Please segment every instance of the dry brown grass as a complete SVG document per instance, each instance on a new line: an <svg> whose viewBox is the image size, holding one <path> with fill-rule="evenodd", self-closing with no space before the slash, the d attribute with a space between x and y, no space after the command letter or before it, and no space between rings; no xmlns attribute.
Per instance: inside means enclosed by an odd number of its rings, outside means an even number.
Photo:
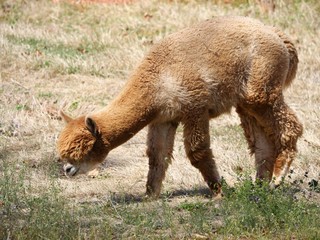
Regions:
<svg viewBox="0 0 320 240"><path fill-rule="evenodd" d="M129 74L152 44L170 33L199 21L221 15L244 15L257 18L268 24L277 25L293 38L299 51L300 61L298 76L296 80L286 93L287 102L297 113L305 128L304 134L299 143L299 154L292 166L294 170L293 179L302 177L307 170L310 179L319 179L320 165L320 132L319 128L320 116L320 54L320 6L315 0L313 4L306 1L280 0L275 11L272 15L262 15L256 5L233 5L215 4L211 1L143 1L128 5L81 5L55 4L50 1L2 1L0 17L0 76L1 82L0 97L0 145L6 161L15 166L17 174L23 167L28 169L30 180L35 185L45 185L52 177L53 168L55 171L54 178L61 183L65 195L78 201L90 200L111 195L110 193L140 195L144 194L148 166L145 154L145 145L146 131L142 131L129 141L111 152L103 165L99 177L92 179L82 176L67 180L57 169L56 156L56 139L63 125L57 118L55 109L63 109L76 116L98 109L107 104L121 89ZM231 184L236 181L239 170L254 174L254 163L248 152L237 115L233 113L211 121L212 138L211 143L221 175ZM163 191L172 194L176 193L184 195L196 187L203 188L205 185L200 174L188 162L184 152L181 131L178 131L174 153L174 161L167 174Z"/></svg>

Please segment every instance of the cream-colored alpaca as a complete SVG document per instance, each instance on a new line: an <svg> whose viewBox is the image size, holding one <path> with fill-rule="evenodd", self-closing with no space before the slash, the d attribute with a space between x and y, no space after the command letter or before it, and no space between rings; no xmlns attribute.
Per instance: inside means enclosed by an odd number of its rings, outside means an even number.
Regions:
<svg viewBox="0 0 320 240"><path fill-rule="evenodd" d="M67 123L58 140L58 149L61 160L67 161L64 168L67 175L72 176L78 173L85 173L93 169L106 158L109 151L127 141L145 126L149 126L147 145L147 154L149 158L149 170L147 184L147 195L155 197L159 196L162 183L172 155L175 132L179 123L183 124L184 141L186 153L192 164L200 171L213 193L220 192L220 179L210 147L209 119L230 111L231 107L236 107L251 151L255 155L257 178L269 180L278 185L286 174L295 155L297 138L302 135L302 126L290 108L284 103L283 90L295 77L298 60L296 50L291 42L282 32L252 19L241 17L219 17L199 24L171 35L155 45L142 61L140 65L132 75L119 96L107 107L101 111L74 119L62 114Z"/></svg>

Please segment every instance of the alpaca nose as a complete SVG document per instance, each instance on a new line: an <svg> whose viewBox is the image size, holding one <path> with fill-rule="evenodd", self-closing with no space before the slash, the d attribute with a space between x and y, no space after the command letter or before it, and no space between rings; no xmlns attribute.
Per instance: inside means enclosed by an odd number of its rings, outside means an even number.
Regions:
<svg viewBox="0 0 320 240"><path fill-rule="evenodd" d="M67 176L74 176L77 172L78 169L76 167L69 163L68 163L66 164L65 164L63 168L64 168L65 174Z"/></svg>
<svg viewBox="0 0 320 240"><path fill-rule="evenodd" d="M65 170L68 175L71 171L73 167L74 166L68 166L68 168L67 166Z"/></svg>

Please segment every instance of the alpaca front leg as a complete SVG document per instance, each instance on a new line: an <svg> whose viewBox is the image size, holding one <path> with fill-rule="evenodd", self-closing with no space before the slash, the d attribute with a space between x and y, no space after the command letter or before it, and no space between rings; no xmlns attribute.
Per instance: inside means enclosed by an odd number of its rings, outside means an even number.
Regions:
<svg viewBox="0 0 320 240"><path fill-rule="evenodd" d="M213 156L210 146L209 121L208 115L209 114L205 113L198 118L196 118L193 116L185 122L184 127L184 141L186 153L192 165L198 169L201 173L205 181L214 195L218 195L221 191L221 187L220 178Z"/></svg>
<svg viewBox="0 0 320 240"><path fill-rule="evenodd" d="M147 182L146 189L147 196L154 198L157 198L160 194L163 181L165 177L165 173L168 167L171 162L174 140L176 129L178 125L177 123L168 122L170 123L153 124L149 126L148 134L147 147L147 154L149 158L149 169Z"/></svg>

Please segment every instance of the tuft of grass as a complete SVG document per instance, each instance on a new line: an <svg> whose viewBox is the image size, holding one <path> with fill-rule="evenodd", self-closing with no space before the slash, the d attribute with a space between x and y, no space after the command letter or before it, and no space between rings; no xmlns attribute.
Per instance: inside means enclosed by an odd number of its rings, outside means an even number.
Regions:
<svg viewBox="0 0 320 240"><path fill-rule="evenodd" d="M30 108L25 104L19 104L17 105L16 106L16 110L19 110L17 111L22 110L29 110Z"/></svg>

